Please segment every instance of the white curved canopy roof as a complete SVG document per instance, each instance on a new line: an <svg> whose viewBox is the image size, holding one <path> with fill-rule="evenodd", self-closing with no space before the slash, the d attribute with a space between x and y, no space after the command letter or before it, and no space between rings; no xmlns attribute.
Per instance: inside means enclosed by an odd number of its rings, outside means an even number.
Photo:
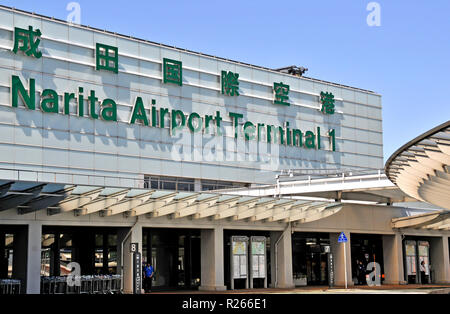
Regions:
<svg viewBox="0 0 450 314"><path fill-rule="evenodd" d="M409 142L403 146L392 155L387 162L385 168L386 176L404 192L412 197L438 206L443 208L450 209L450 121L448 121L425 133Z"/></svg>
<svg viewBox="0 0 450 314"><path fill-rule="evenodd" d="M276 221L305 223L321 219L336 213L341 210L342 206L339 202L296 200L283 198L228 195L211 192L190 192L96 186L85 186L81 185L0 180L0 211L16 210L19 215L41 210L46 210L48 215L56 215L66 212L73 212L75 216L92 215L96 214L104 217L116 215L133 216L145 215L149 218L168 216L174 219L190 216L194 219L199 219L209 217L216 220L225 219L270 222Z"/></svg>

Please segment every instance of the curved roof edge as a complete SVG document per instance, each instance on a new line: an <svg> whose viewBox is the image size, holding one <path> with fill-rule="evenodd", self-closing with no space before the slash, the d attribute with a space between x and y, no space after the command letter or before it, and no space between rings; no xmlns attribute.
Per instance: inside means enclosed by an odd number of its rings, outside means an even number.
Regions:
<svg viewBox="0 0 450 314"><path fill-rule="evenodd" d="M400 154L404 151L415 145L419 142L449 127L450 127L450 120L448 120L448 121L441 124L422 134L411 140L402 146L393 153L389 158L386 163L384 168L385 172L389 179L388 169L393 160Z"/></svg>

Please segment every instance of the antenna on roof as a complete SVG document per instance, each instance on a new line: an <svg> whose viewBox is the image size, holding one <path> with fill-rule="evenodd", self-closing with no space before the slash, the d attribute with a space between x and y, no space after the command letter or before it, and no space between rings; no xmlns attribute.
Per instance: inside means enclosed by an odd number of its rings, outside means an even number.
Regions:
<svg viewBox="0 0 450 314"><path fill-rule="evenodd" d="M296 65L291 65L293 66L284 67L282 68L274 69L275 71L279 71L279 72L293 75L298 76L302 76L307 70L308 72L308 68L295 66Z"/></svg>

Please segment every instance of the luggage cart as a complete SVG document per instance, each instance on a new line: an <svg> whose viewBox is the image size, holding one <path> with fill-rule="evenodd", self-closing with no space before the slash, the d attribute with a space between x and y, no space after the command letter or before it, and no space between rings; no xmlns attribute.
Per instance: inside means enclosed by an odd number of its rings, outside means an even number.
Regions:
<svg viewBox="0 0 450 314"><path fill-rule="evenodd" d="M111 293L116 294L120 293L121 291L121 275L112 275L111 282Z"/></svg>
<svg viewBox="0 0 450 314"><path fill-rule="evenodd" d="M83 276L82 275L81 280L80 294L92 294L93 288L93 276Z"/></svg>
<svg viewBox="0 0 450 314"><path fill-rule="evenodd" d="M67 277L63 277L60 276L56 277L55 276L54 285L54 294L66 294L67 292Z"/></svg>
<svg viewBox="0 0 450 314"><path fill-rule="evenodd" d="M102 278L103 286L102 293L105 294L111 294L112 280L112 276L108 275Z"/></svg>
<svg viewBox="0 0 450 314"><path fill-rule="evenodd" d="M53 294L54 292L55 283L54 280L55 280L54 277L46 276L45 277L41 277L41 293L44 294Z"/></svg>
<svg viewBox="0 0 450 314"><path fill-rule="evenodd" d="M66 280L66 294L80 294L80 292L81 286L74 285L72 286L67 283L67 281L68 277L64 277ZM81 282L81 276L80 278L80 284Z"/></svg>
<svg viewBox="0 0 450 314"><path fill-rule="evenodd" d="M92 294L98 294L102 293L102 281L100 276L94 276L93 280L92 281Z"/></svg>
<svg viewBox="0 0 450 314"><path fill-rule="evenodd" d="M8 294L6 295L16 294L20 294L21 290L21 282L20 280L12 279L2 279L4 280L0 280L0 294L3 295Z"/></svg>

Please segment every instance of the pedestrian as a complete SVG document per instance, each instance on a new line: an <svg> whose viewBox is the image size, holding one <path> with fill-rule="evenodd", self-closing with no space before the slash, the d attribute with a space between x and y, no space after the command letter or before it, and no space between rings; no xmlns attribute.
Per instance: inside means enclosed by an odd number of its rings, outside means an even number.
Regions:
<svg viewBox="0 0 450 314"><path fill-rule="evenodd" d="M425 284L426 279L425 275L426 273L425 264L423 260L422 260L420 264L421 281L421 284Z"/></svg>
<svg viewBox="0 0 450 314"><path fill-rule="evenodd" d="M153 266L149 263L147 263L144 267L144 289L145 293L147 293L151 292L152 280L152 278L154 274L154 270Z"/></svg>
<svg viewBox="0 0 450 314"><path fill-rule="evenodd" d="M365 283L366 279L366 268L363 263L362 261L359 261L358 267L359 275L358 281L362 286Z"/></svg>

